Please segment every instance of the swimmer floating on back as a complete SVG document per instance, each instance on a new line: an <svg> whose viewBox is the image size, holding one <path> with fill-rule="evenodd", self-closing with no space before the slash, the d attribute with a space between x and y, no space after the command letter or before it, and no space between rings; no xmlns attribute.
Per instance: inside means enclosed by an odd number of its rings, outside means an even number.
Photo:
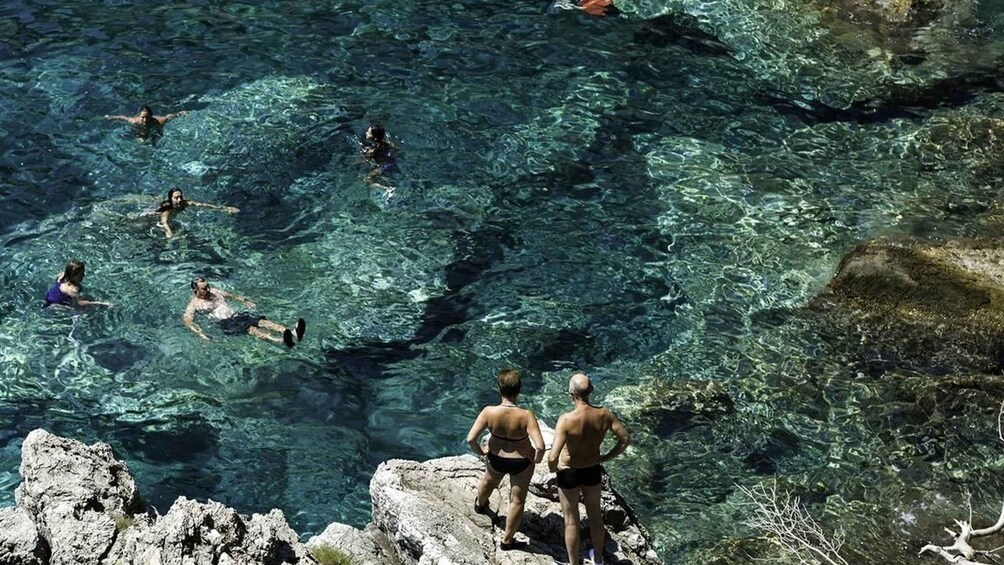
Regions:
<svg viewBox="0 0 1004 565"><path fill-rule="evenodd" d="M173 234L169 221L172 215L184 210L187 206L203 207L222 211L233 214L239 212L238 208L198 202L184 199L183 193L180 188L174 187L169 190L167 194L167 199L161 202L155 212L160 215L160 224L163 228L167 238L171 238Z"/></svg>
<svg viewBox="0 0 1004 565"><path fill-rule="evenodd" d="M301 317L297 322L293 330L249 312L237 312L227 302L227 297L239 301L249 308L256 308L255 303L245 297L217 288L211 288L208 282L202 277L197 277L191 281L192 297L183 315L184 324L192 331L205 340L210 339L195 321L195 313L205 312L211 320L216 321L225 335L238 335L246 333L259 339L283 344L290 348L294 346L293 335L299 342L305 333L306 323Z"/></svg>
<svg viewBox="0 0 1004 565"><path fill-rule="evenodd" d="M136 127L137 135L141 140L146 141L153 134L154 136L158 135L162 126L172 119L185 115L188 111L182 111L161 116L155 116L151 108L147 105L141 106L137 116L113 115L105 115L104 119L124 121L131 124Z"/></svg>

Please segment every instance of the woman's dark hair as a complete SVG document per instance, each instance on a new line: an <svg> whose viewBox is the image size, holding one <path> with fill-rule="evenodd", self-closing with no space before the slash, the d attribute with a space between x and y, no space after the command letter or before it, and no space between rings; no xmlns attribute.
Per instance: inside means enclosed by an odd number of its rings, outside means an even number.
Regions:
<svg viewBox="0 0 1004 565"><path fill-rule="evenodd" d="M68 262L64 268L62 281L68 281L78 285L82 281L85 270L85 266L83 262L75 259L73 259Z"/></svg>
<svg viewBox="0 0 1004 565"><path fill-rule="evenodd" d="M183 190L177 187L174 187L168 190L167 199L161 202L156 211L156 212L160 213L166 211L174 209L172 202L172 197L174 193L181 193ZM185 207L186 203L182 197L182 203L181 207Z"/></svg>
<svg viewBox="0 0 1004 565"><path fill-rule="evenodd" d="M207 280L202 277L197 277L193 278L190 284L191 288L193 292L196 291L198 284L206 281Z"/></svg>
<svg viewBox="0 0 1004 565"><path fill-rule="evenodd" d="M383 126L376 123L371 124L369 129L372 133L374 142L381 143L385 141L385 130Z"/></svg>
<svg viewBox="0 0 1004 565"><path fill-rule="evenodd" d="M151 110L150 106L143 104L140 108L139 112L142 113L143 111L147 111L148 112L152 115L153 113L152 108Z"/></svg>
<svg viewBox="0 0 1004 565"><path fill-rule="evenodd" d="M497 380L498 389L501 396L508 399L514 399L519 395L521 388L521 380L518 372L511 368L507 368L502 370L498 373Z"/></svg>

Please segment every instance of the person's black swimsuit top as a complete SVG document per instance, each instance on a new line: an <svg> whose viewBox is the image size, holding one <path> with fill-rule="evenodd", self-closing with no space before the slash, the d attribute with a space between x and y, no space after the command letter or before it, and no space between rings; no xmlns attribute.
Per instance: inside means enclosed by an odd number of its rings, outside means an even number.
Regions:
<svg viewBox="0 0 1004 565"><path fill-rule="evenodd" d="M527 434L520 438L509 438L504 436L498 435L492 430L489 427L489 430L493 438L499 439L504 441L515 442L520 442L528 439L529 435ZM518 406L512 405L504 405L503 403L502 407L509 408L518 408Z"/></svg>

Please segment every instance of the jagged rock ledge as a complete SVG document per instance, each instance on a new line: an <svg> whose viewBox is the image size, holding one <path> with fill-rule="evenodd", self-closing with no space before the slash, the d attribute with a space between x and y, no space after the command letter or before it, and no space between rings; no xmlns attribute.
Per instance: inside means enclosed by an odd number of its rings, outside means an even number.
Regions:
<svg viewBox="0 0 1004 565"><path fill-rule="evenodd" d="M322 546L340 551L356 565L465 564L551 564L556 558L564 562L563 523L553 479L539 467L530 489L522 530L529 537L525 550L500 551L498 544L503 519L473 513L474 490L484 464L472 456L449 457L422 462L391 460L380 465L370 484L374 520L364 531L337 522L304 544L288 524L280 509L247 517L215 501L199 502L180 496L164 517L144 505L125 463L117 460L108 444L87 445L37 429L29 434L22 445L21 484L15 491L16 506L0 509L0 565L313 565ZM606 552L621 562L639 565L661 564L629 506L612 488L604 491L603 507L609 538ZM491 496L491 508L505 512L503 493L508 493L507 482Z"/></svg>

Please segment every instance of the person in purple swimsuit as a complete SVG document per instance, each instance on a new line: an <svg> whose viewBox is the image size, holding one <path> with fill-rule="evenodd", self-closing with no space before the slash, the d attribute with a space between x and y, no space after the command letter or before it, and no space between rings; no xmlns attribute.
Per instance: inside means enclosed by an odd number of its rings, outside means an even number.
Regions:
<svg viewBox="0 0 1004 565"><path fill-rule="evenodd" d="M82 283L85 273L85 266L83 262L75 259L69 261L62 272L57 275L54 283L47 291L45 295L45 307L56 305L68 307L96 305L107 306L112 306L112 303L97 301L87 300L80 297Z"/></svg>
<svg viewBox="0 0 1004 565"><path fill-rule="evenodd" d="M500 546L504 550L513 549L524 546L513 540L522 519L526 499L535 464L542 461L545 448L544 441L536 417L532 411L517 406L516 399L521 389L520 375L514 370L505 368L497 375L497 385L501 400L497 406L486 406L478 416L467 436L467 441L472 451L480 456L486 457L486 468L478 486L474 505L475 513L486 514L490 493L496 489L506 475L510 475L510 492L506 526ZM490 433L485 450L477 440L486 428Z"/></svg>
<svg viewBox="0 0 1004 565"><path fill-rule="evenodd" d="M629 433L609 409L591 405L589 399L594 387L585 373L575 373L569 381L569 394L574 404L574 409L560 416L556 424L553 444L548 456L550 470L555 471L565 525L565 542L570 565L580 564L579 543L580 518L578 503L582 497L587 512L592 547L589 551L591 563L603 564L603 549L605 541L605 532L602 512L600 506L603 468L602 463L613 459L625 450L630 442ZM608 453L601 455L600 450L602 442L608 432L613 432L618 442Z"/></svg>

